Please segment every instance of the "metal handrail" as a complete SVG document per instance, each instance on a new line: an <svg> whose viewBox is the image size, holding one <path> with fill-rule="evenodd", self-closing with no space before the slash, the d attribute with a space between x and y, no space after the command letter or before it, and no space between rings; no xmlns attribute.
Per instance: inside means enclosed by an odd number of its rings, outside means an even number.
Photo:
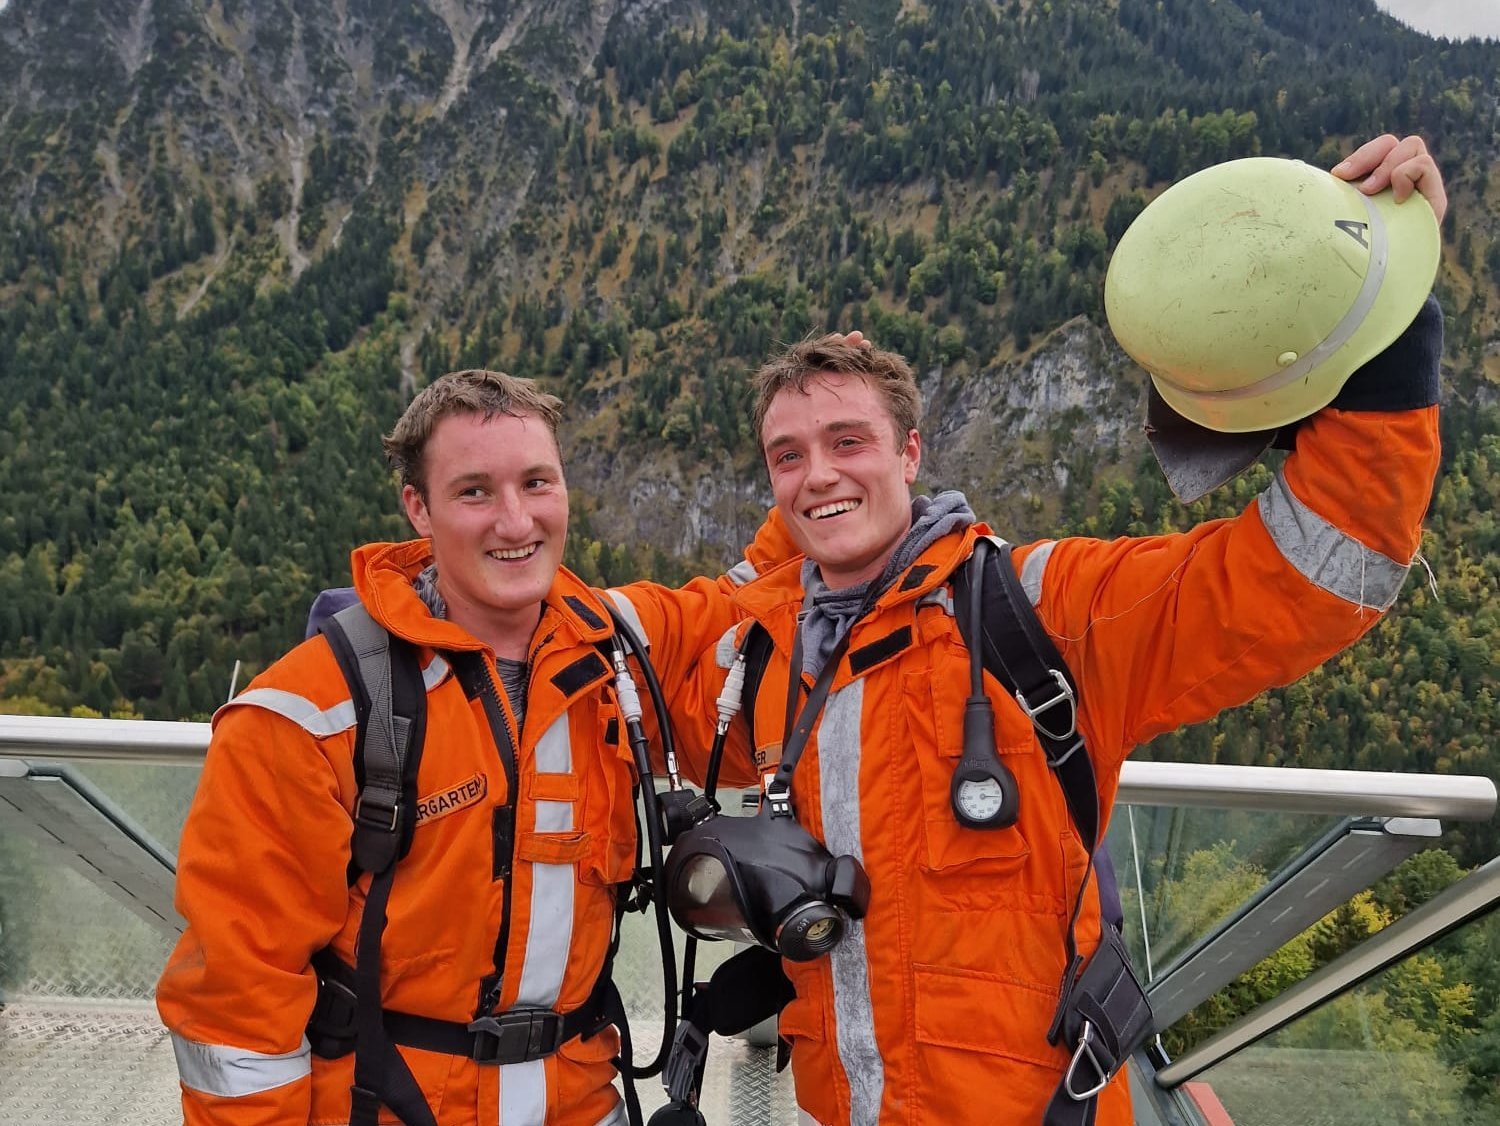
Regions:
<svg viewBox="0 0 1500 1126"><path fill-rule="evenodd" d="M18 758L65 762L108 761L152 765L191 765L201 763L209 743L210 725L204 722L193 722L2 715L0 719L0 758Z"/></svg>
<svg viewBox="0 0 1500 1126"><path fill-rule="evenodd" d="M1354 816L1431 817L1468 821L1487 821L1496 811L1497 793L1494 781L1482 776L1450 775L1131 761L1124 764L1117 801L1130 805L1181 806Z"/></svg>
<svg viewBox="0 0 1500 1126"><path fill-rule="evenodd" d="M1420 774L1132 761L1124 764L1117 797L1121 804L1253 810L1327 815L1432 817L1464 821L1488 820L1498 805L1496 786L1490 779L1478 776ZM41 759L68 762L98 761L190 765L200 762L208 745L210 727L208 723L0 715L0 757Z"/></svg>
<svg viewBox="0 0 1500 1126"><path fill-rule="evenodd" d="M1163 1087L1176 1087L1232 1055L1494 909L1500 902L1500 858L1496 858L1463 878L1426 903L1287 990L1258 1007L1158 1071L1155 1081Z"/></svg>

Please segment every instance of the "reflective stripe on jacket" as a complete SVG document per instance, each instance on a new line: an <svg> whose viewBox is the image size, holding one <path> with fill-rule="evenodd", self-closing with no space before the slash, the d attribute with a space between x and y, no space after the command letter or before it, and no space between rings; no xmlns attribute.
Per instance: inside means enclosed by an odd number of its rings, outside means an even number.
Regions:
<svg viewBox="0 0 1500 1126"><path fill-rule="evenodd" d="M348 1122L353 1056L331 1061L312 1056L303 1033L317 993L309 958L328 945L349 965L369 877L346 885L355 786L355 718L347 687L325 639L316 636L274 664L215 716L212 742L182 840L176 906L189 923L158 986L158 1006L177 1048L186 1122L250 1126ZM633 770L595 643L611 634L606 610L595 594L567 572L560 572L546 601L530 658L525 728L520 737L514 872L501 1008L527 1003L571 1012L587 999L605 958L613 920L614 884L630 877L634 863ZM361 547L353 556L356 587L375 619L419 646L427 687L427 736L418 779L419 813L411 850L397 868L382 945L384 1007L443 1020L467 1022L475 1015L481 979L493 973L504 893L492 837L492 814L512 797L481 698L470 701L439 651L483 649L462 627L430 616L409 581L428 561L426 541ZM590 1040L573 1039L548 1059L496 1068L449 1055L402 1049L441 1126L592 1126L625 1122L611 1063L619 1038L607 1030ZM500 691L504 716L514 738L515 720Z"/></svg>
<svg viewBox="0 0 1500 1126"><path fill-rule="evenodd" d="M1038 1122L1064 1071L1069 1052L1045 1042L1063 970L1067 918L1087 862L1062 797L1024 713L992 683L999 752L1020 783L1021 815L1013 828L983 831L960 827L950 808L950 779L961 753L968 660L944 583L969 553L977 527L934 543L858 623L815 736L793 777L797 816L832 852L858 855L873 884L869 914L826 959L786 966L798 996L781 1014L780 1032L792 1040L798 1100L807 1117L830 1126L954 1126ZM1081 688L1080 726L1094 761L1106 822L1124 757L1135 745L1295 679L1359 638L1396 598L1416 551L1438 459L1436 408L1396 413L1322 412L1302 426L1294 453L1272 485L1237 518L1202 524L1186 533L1105 542L1076 538L1033 544L1014 553L1023 584ZM779 759L792 642L803 598L798 561L768 571L735 596L741 610L766 625L776 647L756 699L759 746L752 760L739 722L721 775L726 785L750 785ZM682 752L699 772L711 740L714 706L740 627L705 657L700 682L676 708ZM1099 1126L1126 1126L1132 1118L1122 1075L1100 1096ZM1080 949L1092 952L1100 934L1099 902L1091 884L1079 923Z"/></svg>

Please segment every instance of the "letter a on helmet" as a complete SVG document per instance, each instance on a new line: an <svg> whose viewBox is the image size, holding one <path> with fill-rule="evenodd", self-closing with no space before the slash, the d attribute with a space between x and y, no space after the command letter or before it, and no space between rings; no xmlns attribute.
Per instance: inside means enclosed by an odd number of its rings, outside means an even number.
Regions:
<svg viewBox="0 0 1500 1126"><path fill-rule="evenodd" d="M1231 433L1273 430L1327 406L1353 372L1388 346L1414 319L1433 283L1441 251L1438 226L1430 205L1417 193L1398 206L1389 190L1370 198L1332 175L1300 161L1252 157L1210 167L1170 187L1145 209L1124 234L1108 268L1104 304L1111 328L1124 350L1146 369L1162 399L1177 413L1209 429Z"/></svg>

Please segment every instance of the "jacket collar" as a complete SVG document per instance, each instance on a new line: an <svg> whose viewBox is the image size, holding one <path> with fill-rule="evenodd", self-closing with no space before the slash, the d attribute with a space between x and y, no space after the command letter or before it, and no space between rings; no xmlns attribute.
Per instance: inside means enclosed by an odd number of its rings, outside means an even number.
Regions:
<svg viewBox="0 0 1500 1126"><path fill-rule="evenodd" d="M455 622L433 617L412 586L412 581L432 560L430 544L425 538L397 543L371 543L356 549L350 558L356 591L374 618L395 634L415 644L436 650L481 650L485 646ZM560 567L543 605L539 634L560 634L584 645L604 640L613 632L609 615L596 593L568 570Z"/></svg>
<svg viewBox="0 0 1500 1126"><path fill-rule="evenodd" d="M910 601L915 601L945 583L971 553L978 536L991 534L988 525L977 522L960 531L943 536L930 545L879 597L869 616ZM738 590L733 596L735 604L747 614L770 624L779 617L800 612L805 592L801 581L802 555L778 564Z"/></svg>

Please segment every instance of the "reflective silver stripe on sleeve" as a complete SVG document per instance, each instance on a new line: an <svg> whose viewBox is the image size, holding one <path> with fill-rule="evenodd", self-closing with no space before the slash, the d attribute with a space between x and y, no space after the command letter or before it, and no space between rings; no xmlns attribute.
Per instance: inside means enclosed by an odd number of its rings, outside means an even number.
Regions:
<svg viewBox="0 0 1500 1126"><path fill-rule="evenodd" d="M1020 574L1021 584L1033 608L1040 602L1045 571L1050 556L1056 545L1056 541L1046 541L1033 549L1027 557Z"/></svg>
<svg viewBox="0 0 1500 1126"><path fill-rule="evenodd" d="M258 688L246 691L227 703L223 707L251 706L272 712L290 720L315 737L324 738L352 728L356 725L357 719L352 700L346 699L326 710L319 710L314 703L306 698L284 690L269 688Z"/></svg>
<svg viewBox="0 0 1500 1126"><path fill-rule="evenodd" d="M270 1055L228 1046L196 1042L173 1032L171 1038L180 1079L185 1086L200 1093L227 1098L245 1097L278 1088L311 1076L310 1043L304 1036L298 1049L286 1054Z"/></svg>
<svg viewBox="0 0 1500 1126"><path fill-rule="evenodd" d="M450 666L443 657L435 654L432 659L423 670L423 679L425 688L429 692L436 688L447 676L450 671Z"/></svg>
<svg viewBox="0 0 1500 1126"><path fill-rule="evenodd" d="M358 721L352 699L346 699L327 709L320 710L311 700L292 692L271 688L255 688L242 693L226 703L221 710L236 706L253 706L272 712L290 720L315 737L325 738L353 728ZM451 670L449 664L440 656L434 655L422 672L425 691L431 692L446 679Z"/></svg>
<svg viewBox="0 0 1500 1126"><path fill-rule="evenodd" d="M1295 496L1280 471L1273 482L1258 498L1260 517L1282 555L1310 583L1360 607L1384 610L1394 604L1410 568L1368 547L1324 519Z"/></svg>
<svg viewBox="0 0 1500 1126"><path fill-rule="evenodd" d="M830 953L833 980L836 1048L850 1087L850 1126L878 1126L884 1083L883 1065L875 1038L866 934L863 922L851 920L847 933ZM863 864L859 777L864 679L858 679L829 696L817 733L821 807L827 848L833 855L852 854Z"/></svg>
<svg viewBox="0 0 1500 1126"><path fill-rule="evenodd" d="M646 631L636 608L630 599L623 591L612 588L603 591L604 596L608 598L621 616L646 646L650 648L650 639Z"/></svg>
<svg viewBox="0 0 1500 1126"><path fill-rule="evenodd" d="M627 1126L628 1119L623 1102L617 1102L614 1108L594 1125L596 1126Z"/></svg>
<svg viewBox="0 0 1500 1126"><path fill-rule="evenodd" d="M917 603L918 607L932 605L939 607L950 617L954 616L954 605L952 595L947 585L944 584L929 591L920 598Z"/></svg>
<svg viewBox="0 0 1500 1126"><path fill-rule="evenodd" d="M574 919L575 872L573 863L557 864L532 863L531 874L530 919L516 1005L550 1008L556 1005L567 967ZM499 1081L499 1121L509 1126L543 1126L547 1109L545 1060L536 1060L501 1067ZM569 716L565 711L543 732L536 749L537 773L565 774L573 771ZM540 800L536 802L536 830L543 832L567 832L575 826L572 801Z"/></svg>
<svg viewBox="0 0 1500 1126"><path fill-rule="evenodd" d="M757 572L753 564L748 560L742 560L725 572L726 577L737 586L745 585L757 578Z"/></svg>
<svg viewBox="0 0 1500 1126"><path fill-rule="evenodd" d="M715 645L715 663L721 669L727 670L732 667L738 651L738 627L732 627L723 633Z"/></svg>

